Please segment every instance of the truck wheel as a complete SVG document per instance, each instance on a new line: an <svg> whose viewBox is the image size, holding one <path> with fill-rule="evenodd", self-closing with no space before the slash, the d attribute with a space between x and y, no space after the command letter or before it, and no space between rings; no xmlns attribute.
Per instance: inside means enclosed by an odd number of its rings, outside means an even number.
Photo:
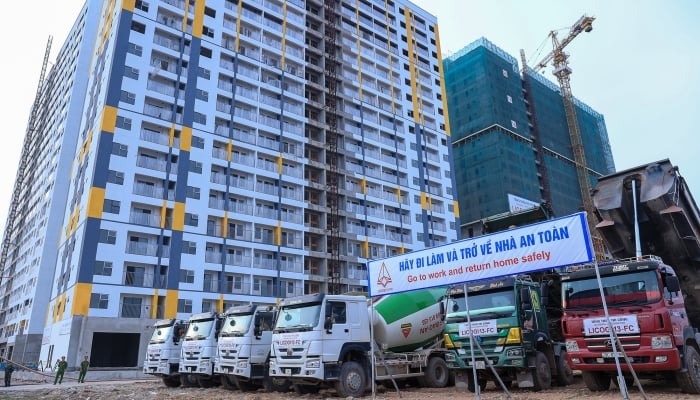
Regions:
<svg viewBox="0 0 700 400"><path fill-rule="evenodd" d="M249 392L250 391L254 391L258 389L258 386L253 383L253 382L245 380L242 379L237 376L234 376L233 379L237 386L241 391Z"/></svg>
<svg viewBox="0 0 700 400"><path fill-rule="evenodd" d="M231 390L237 390L238 388L235 381L234 381L232 376L226 375L221 375L221 385L222 385L224 389Z"/></svg>
<svg viewBox="0 0 700 400"><path fill-rule="evenodd" d="M591 371L583 371L582 374L583 380L589 390L594 392L599 391L607 391L610 387L611 379L609 375L603 372Z"/></svg>
<svg viewBox="0 0 700 400"><path fill-rule="evenodd" d="M476 389L474 384L474 380L472 374L470 373L467 379L468 379L467 387L470 392L475 393ZM478 377L478 383L480 391L480 393L484 391L488 383L488 380L484 378L480 377Z"/></svg>
<svg viewBox="0 0 700 400"><path fill-rule="evenodd" d="M676 379L681 389L681 391L685 393L696 394L700 393L700 356L695 348L688 344L685 348L685 359L686 371L676 373Z"/></svg>
<svg viewBox="0 0 700 400"><path fill-rule="evenodd" d="M197 377L190 374L180 374L180 378L181 386L184 387L193 387L198 386Z"/></svg>
<svg viewBox="0 0 700 400"><path fill-rule="evenodd" d="M179 376L164 376L163 375L162 380L165 386L170 387L179 387L181 384Z"/></svg>
<svg viewBox="0 0 700 400"><path fill-rule="evenodd" d="M440 357L434 357L429 360L426 368L424 372L425 376L425 382L427 387L436 388L442 388L446 387L449 379L450 372L444 359Z"/></svg>
<svg viewBox="0 0 700 400"><path fill-rule="evenodd" d="M202 388L210 388L214 386L215 384L212 377L210 376L198 376L197 379L198 385Z"/></svg>
<svg viewBox="0 0 700 400"><path fill-rule="evenodd" d="M574 380L573 372L567 361L567 355L566 351L562 351L557 359L557 382L559 386L567 386L573 384Z"/></svg>
<svg viewBox="0 0 700 400"><path fill-rule="evenodd" d="M367 384L367 380L363 369L360 364L354 361L347 361L342 364L339 374L339 378L335 386L338 397L349 397L359 398L364 394Z"/></svg>
<svg viewBox="0 0 700 400"><path fill-rule="evenodd" d="M284 393L289 391L291 386L291 382L284 378L266 376L263 382L263 386L266 390L274 392L280 392Z"/></svg>
<svg viewBox="0 0 700 400"><path fill-rule="evenodd" d="M533 380L534 385L533 389L536 391L545 390L551 387L551 372L549 362L546 356L541 352L537 351L535 355L535 368L533 371Z"/></svg>
<svg viewBox="0 0 700 400"><path fill-rule="evenodd" d="M314 394L319 392L320 388L318 385L312 385L294 384L293 387L295 392L300 395L310 394Z"/></svg>

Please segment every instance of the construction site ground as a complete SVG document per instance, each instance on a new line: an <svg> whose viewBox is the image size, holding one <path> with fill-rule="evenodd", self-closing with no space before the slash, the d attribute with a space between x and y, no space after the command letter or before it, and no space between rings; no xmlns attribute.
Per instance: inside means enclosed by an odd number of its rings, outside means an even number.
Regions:
<svg viewBox="0 0 700 400"><path fill-rule="evenodd" d="M167 388L160 380L149 378L110 378L105 373L93 373L93 379L87 378L85 383L77 383L74 373L66 373L66 378L61 385L54 385L52 376L16 378L10 388L0 387L0 400L9 399L48 400L53 399L78 400L124 400L128 399L147 400L223 399L260 400L309 400L337 398L333 390L323 390L316 394L298 395L293 392L285 393L267 392L261 389L254 392L231 391L221 388ZM612 385L610 391L591 393L585 386L580 376L576 376L574 384L567 387L557 387L541 392L515 388L511 390L511 398L518 400L615 399L623 398L617 387ZM452 387L441 389L415 388L404 388L400 395L395 391L378 386L374 399L396 400L457 399L476 399L475 394L463 389ZM647 399L675 400L698 399L697 395L682 394L675 383L655 381L642 381L644 391ZM502 390L496 388L493 383L489 383L485 391L481 393L481 399L504 399L508 398ZM629 399L641 399L645 398L637 388L629 388ZM372 399L372 395L369 391L363 399Z"/></svg>

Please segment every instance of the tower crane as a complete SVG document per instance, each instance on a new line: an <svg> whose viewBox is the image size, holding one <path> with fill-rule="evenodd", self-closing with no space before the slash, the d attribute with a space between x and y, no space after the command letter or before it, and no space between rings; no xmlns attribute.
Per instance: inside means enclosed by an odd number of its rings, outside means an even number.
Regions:
<svg viewBox="0 0 700 400"><path fill-rule="evenodd" d="M570 139L582 200L583 209L587 214L587 219L595 253L597 259L603 259L604 253L602 238L594 232L596 225L594 207L591 194L591 186L582 139L578 124L570 83L570 76L572 71L568 64L569 54L564 52L564 48L569 44L582 32L591 32L595 17L584 15L570 28L568 35L560 41L555 30L550 31L548 37L552 40L553 50L539 61L532 69L535 73L541 71L549 64L553 64L553 73L558 79L567 122ZM524 55L522 64L525 65ZM522 70L526 74L526 67Z"/></svg>

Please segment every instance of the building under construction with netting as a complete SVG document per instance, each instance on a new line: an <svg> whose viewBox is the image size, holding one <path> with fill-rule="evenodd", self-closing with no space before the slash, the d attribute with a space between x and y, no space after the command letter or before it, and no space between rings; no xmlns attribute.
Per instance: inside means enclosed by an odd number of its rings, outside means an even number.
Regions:
<svg viewBox="0 0 700 400"><path fill-rule="evenodd" d="M522 204L540 206L548 216L560 216L582 211L582 200L562 96L557 85L531 70L527 75L521 75L517 59L482 37L444 60L445 81L449 107L452 143L462 235L469 238L489 230L483 224L487 218L522 208ZM575 98L574 103L592 187L598 177L614 172L614 164L603 116Z"/></svg>

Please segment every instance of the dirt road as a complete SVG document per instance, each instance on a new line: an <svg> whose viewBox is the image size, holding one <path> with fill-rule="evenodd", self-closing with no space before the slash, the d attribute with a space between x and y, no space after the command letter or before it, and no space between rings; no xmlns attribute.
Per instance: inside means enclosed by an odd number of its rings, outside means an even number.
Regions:
<svg viewBox="0 0 700 400"><path fill-rule="evenodd" d="M60 387L49 384L15 385L9 389L0 387L0 399L51 400L55 399L68 400L181 400L199 399L212 400L226 399L257 400L316 400L336 398L334 391L322 391L317 394L298 395L293 392L283 394L266 392L262 390L255 392L230 391L219 388L206 389L196 388L167 388L159 381L89 381L84 384L65 382ZM547 391L539 392L517 389L512 389L512 399L519 400L614 399L622 399L619 391L614 385L608 392L592 393L586 388L580 377L576 377L574 385L563 388L553 388ZM462 390L458 390L453 387L442 389L408 388L401 392L402 398L394 391L384 390L380 388L376 395L376 399L388 400L465 399L475 399L475 394ZM699 397L680 393L676 385L663 382L643 381L644 389L647 399L674 400L696 399ZM485 400L506 399L507 397L501 390L497 390L493 384L489 385L480 397ZM638 388L631 388L629 392L630 399L644 399ZM372 398L371 393L361 399L368 400Z"/></svg>

